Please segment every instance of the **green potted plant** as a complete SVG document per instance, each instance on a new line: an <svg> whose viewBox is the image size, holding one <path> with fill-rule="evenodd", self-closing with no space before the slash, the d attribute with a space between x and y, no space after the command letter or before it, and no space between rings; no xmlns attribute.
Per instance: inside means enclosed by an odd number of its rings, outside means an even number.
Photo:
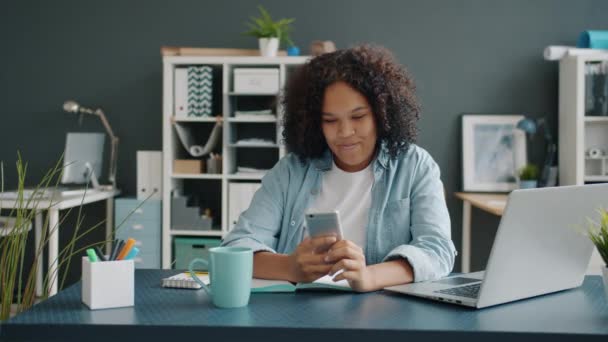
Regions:
<svg viewBox="0 0 608 342"><path fill-rule="evenodd" d="M40 298L36 298L35 287L38 262L49 242L49 236L57 227L49 226L49 220L45 221L40 239L40 243L34 247L34 258L31 264L25 262L26 246L37 209L47 209L42 206L39 194L46 188L52 188L57 186L62 175L63 169L62 157L43 177L40 183L32 189L33 193L29 197L25 195L25 185L27 166L22 160L19 152L16 164L17 173L16 206L7 215L11 218L5 220L6 224L0 225L0 323L14 315L26 310L38 301L47 299L47 294ZM77 219L73 234L59 252L57 263L57 270L69 267L72 257L84 255L86 249L96 246L102 246L107 242L104 240L82 246L77 246L88 234L104 226L105 220L85 229L82 226L82 218L81 210L77 210ZM0 192L4 192L4 165L0 161ZM43 280L43 288L46 288L52 277L56 275L47 273ZM66 271L58 282L60 290L64 286L66 279ZM114 231L118 230L122 224L121 222Z"/></svg>
<svg viewBox="0 0 608 342"><path fill-rule="evenodd" d="M289 34L291 30L291 24L296 20L293 18L284 18L277 21L274 21L268 11L262 6L258 6L260 13L260 17L251 17L250 21L245 24L250 28L244 34L256 37L258 38L260 53L263 56L273 57L277 55L278 50L280 43L285 43L289 46L293 46L293 43L289 37Z"/></svg>
<svg viewBox="0 0 608 342"><path fill-rule="evenodd" d="M598 223L588 218L588 236L595 246L601 257L604 263L602 270L604 288L608 299L608 211L605 209L598 210L600 215L600 219Z"/></svg>
<svg viewBox="0 0 608 342"><path fill-rule="evenodd" d="M535 188L537 187L537 181L539 173L539 170L537 166L533 164L527 164L519 170L519 185L520 189L524 189Z"/></svg>

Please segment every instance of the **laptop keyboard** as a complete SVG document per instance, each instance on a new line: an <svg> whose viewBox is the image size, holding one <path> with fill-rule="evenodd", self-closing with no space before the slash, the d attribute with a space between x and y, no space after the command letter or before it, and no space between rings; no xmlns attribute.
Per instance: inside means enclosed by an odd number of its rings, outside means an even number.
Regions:
<svg viewBox="0 0 608 342"><path fill-rule="evenodd" d="M481 283L474 284L460 287L451 288L435 291L435 292L449 295L465 297L470 298L477 298L479 291Z"/></svg>

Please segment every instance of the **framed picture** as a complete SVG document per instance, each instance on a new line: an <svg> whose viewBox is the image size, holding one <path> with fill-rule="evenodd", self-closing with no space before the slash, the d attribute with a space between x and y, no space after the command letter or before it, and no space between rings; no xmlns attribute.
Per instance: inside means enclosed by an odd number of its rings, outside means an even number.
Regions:
<svg viewBox="0 0 608 342"><path fill-rule="evenodd" d="M464 115L462 121L463 187L465 191L507 192L517 188L517 171L527 163L526 137L524 132L516 128L517 123L525 117L522 115Z"/></svg>

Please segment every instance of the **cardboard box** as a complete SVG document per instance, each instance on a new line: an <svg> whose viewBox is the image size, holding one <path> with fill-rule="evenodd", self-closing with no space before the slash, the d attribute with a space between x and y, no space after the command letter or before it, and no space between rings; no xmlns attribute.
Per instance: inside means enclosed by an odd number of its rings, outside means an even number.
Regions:
<svg viewBox="0 0 608 342"><path fill-rule="evenodd" d="M191 174L198 174L205 173L205 164L203 160L189 159L179 159L175 160L174 159L173 170L174 173Z"/></svg>

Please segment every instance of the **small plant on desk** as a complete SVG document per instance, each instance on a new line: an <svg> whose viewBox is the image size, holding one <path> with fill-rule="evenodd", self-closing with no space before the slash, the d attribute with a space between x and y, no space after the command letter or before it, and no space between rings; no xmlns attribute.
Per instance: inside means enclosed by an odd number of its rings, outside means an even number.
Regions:
<svg viewBox="0 0 608 342"><path fill-rule="evenodd" d="M602 270L605 291L608 299L608 211L602 208L598 210L600 217L599 223L593 220L588 218L588 236L595 246L601 257L604 263Z"/></svg>
<svg viewBox="0 0 608 342"><path fill-rule="evenodd" d="M521 189L532 188L537 188L537 181L539 174L539 170L537 166L533 164L527 164L519 170L519 184Z"/></svg>
<svg viewBox="0 0 608 342"><path fill-rule="evenodd" d="M10 224L0 228L0 322L8 319L13 314L17 314L28 309L38 300L43 300L47 298L48 294L43 294L42 298L36 298L36 276L38 272L39 262L45 249L48 245L51 236L58 227L50 227L48 218L41 228L40 240L34 251L34 258L32 264L26 264L25 260L28 237L37 211L50 209L42 204L44 189L56 189L63 172L63 157L44 175L41 182L31 190L25 190L27 163L23 162L19 153L16 164L17 174L17 189L10 198L0 198L0 208L9 201L7 208L10 208ZM82 204L78 208L78 213L73 234L58 254L57 259L53 261L57 266L55 272L47 273L43 280L43 289L48 288L49 281L58 277L59 269L68 270L72 257L83 256L88 248L105 245L107 241L103 240L81 247L77 246L77 242L81 242L85 236L105 224L105 220L83 230L83 215L81 210ZM0 160L0 192L4 192L4 169L3 164ZM64 287L68 272L64 272L63 276L58 284L60 289ZM145 202L145 200L129 214L125 220ZM124 222L123 220L113 231L117 231ZM50 199L49 205L55 205L54 199Z"/></svg>

